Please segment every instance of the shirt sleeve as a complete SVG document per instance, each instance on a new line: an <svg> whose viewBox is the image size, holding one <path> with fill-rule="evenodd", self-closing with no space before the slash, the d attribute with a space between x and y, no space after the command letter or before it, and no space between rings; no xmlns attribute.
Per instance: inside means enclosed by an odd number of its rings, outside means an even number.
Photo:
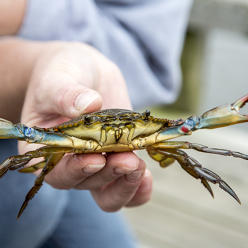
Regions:
<svg viewBox="0 0 248 248"><path fill-rule="evenodd" d="M89 0L52 0L29 0L25 18L19 33L20 37L36 40L55 40L78 41L85 42L95 47L99 50L119 66L126 80L130 96L134 107L137 108L144 107L149 105L173 102L176 98L180 89L181 79L179 61L187 22L192 0Z"/></svg>

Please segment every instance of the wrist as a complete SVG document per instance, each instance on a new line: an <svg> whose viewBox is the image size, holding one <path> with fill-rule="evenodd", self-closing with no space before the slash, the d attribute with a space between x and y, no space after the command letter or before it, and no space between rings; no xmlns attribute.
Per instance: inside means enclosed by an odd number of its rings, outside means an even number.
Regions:
<svg viewBox="0 0 248 248"><path fill-rule="evenodd" d="M0 3L0 35L12 35L16 34L21 26L24 17L27 1L28 0L1 0Z"/></svg>

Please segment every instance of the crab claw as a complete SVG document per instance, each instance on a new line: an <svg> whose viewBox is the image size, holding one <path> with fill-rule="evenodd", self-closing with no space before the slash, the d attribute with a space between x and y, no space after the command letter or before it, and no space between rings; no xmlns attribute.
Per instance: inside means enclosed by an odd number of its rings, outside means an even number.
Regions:
<svg viewBox="0 0 248 248"><path fill-rule="evenodd" d="M248 93L247 95L241 98L234 102L234 103L217 107L210 110L201 115L197 123L194 128L195 129L207 128L208 129L217 128L244 122L248 122L248 112L245 116L239 112L242 107L248 102Z"/></svg>
<svg viewBox="0 0 248 248"><path fill-rule="evenodd" d="M20 127L23 125L19 124L14 124L11 122L7 120L0 118L0 139L13 139L17 138L18 139L22 139L24 137L23 132L22 134Z"/></svg>

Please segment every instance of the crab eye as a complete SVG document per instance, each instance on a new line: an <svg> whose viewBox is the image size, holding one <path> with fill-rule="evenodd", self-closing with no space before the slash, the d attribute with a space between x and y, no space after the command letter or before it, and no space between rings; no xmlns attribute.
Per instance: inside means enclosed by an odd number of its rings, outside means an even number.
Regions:
<svg viewBox="0 0 248 248"><path fill-rule="evenodd" d="M150 116L150 112L151 111L147 110L142 114L147 118Z"/></svg>
<svg viewBox="0 0 248 248"><path fill-rule="evenodd" d="M93 120L91 116L85 116L84 120L86 125L89 124L90 124L94 121Z"/></svg>
<svg viewBox="0 0 248 248"><path fill-rule="evenodd" d="M145 121L148 121L149 120L150 112L149 110L144 110L146 111L142 113L142 116Z"/></svg>

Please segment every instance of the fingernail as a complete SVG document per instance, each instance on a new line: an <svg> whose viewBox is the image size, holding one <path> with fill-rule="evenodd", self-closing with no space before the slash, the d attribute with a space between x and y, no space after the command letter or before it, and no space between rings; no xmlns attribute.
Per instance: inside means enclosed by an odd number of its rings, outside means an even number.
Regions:
<svg viewBox="0 0 248 248"><path fill-rule="evenodd" d="M79 95L76 99L74 103L74 106L77 111L83 112L90 104L96 100L99 96L95 91L88 91L87 93L83 93Z"/></svg>
<svg viewBox="0 0 248 248"><path fill-rule="evenodd" d="M83 168L83 171L86 173L93 173L97 172L102 169L105 165L106 164L90 164Z"/></svg>
<svg viewBox="0 0 248 248"><path fill-rule="evenodd" d="M143 171L137 170L127 175L126 176L127 181L131 182L135 182L139 180L143 175Z"/></svg>

